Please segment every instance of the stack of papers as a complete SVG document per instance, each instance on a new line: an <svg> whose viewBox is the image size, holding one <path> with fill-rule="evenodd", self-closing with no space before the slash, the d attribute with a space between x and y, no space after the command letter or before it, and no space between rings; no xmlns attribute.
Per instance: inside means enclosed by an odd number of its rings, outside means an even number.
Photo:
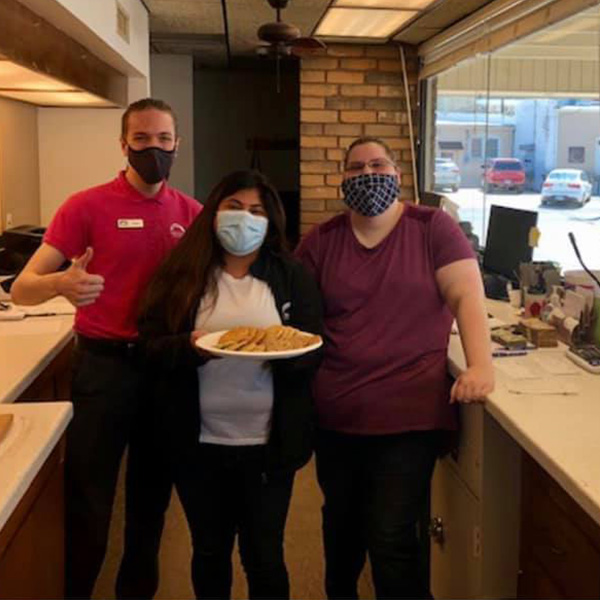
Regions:
<svg viewBox="0 0 600 600"><path fill-rule="evenodd" d="M582 372L579 368L567 359L563 352L542 352L538 351L523 357L506 357L494 362L495 366L500 373L503 386L511 393L516 394L547 395L575 395L579 393L579 382Z"/></svg>
<svg viewBox="0 0 600 600"><path fill-rule="evenodd" d="M75 308L66 298L59 296L41 304L33 306L24 306L12 304L7 304L8 308L0 310L0 321L10 321L21 320L29 316L45 316L68 315L75 314Z"/></svg>
<svg viewBox="0 0 600 600"><path fill-rule="evenodd" d="M3 302L0 306L0 321L13 321L20 320L24 318L25 314L14 305Z"/></svg>

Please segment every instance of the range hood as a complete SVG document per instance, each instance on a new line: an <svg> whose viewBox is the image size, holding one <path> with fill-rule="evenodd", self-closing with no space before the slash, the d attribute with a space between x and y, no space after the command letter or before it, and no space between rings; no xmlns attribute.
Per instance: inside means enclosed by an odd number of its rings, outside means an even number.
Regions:
<svg viewBox="0 0 600 600"><path fill-rule="evenodd" d="M114 107L127 105L128 81L125 75L98 57L77 41L32 11L17 0L0 0L0 96L41 106L58 107ZM105 0L92 0L98 2Z"/></svg>
<svg viewBox="0 0 600 600"><path fill-rule="evenodd" d="M21 66L0 55L0 96L41 106L52 107L115 107L114 103L76 87L62 82L57 79Z"/></svg>

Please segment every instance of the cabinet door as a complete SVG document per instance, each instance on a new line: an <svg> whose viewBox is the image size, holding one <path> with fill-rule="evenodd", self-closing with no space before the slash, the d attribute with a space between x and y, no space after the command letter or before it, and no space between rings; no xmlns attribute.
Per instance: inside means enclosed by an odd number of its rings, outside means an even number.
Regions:
<svg viewBox="0 0 600 600"><path fill-rule="evenodd" d="M521 551L521 575L519 581L519 598L544 598L548 587L552 586L561 592L553 598L600 598L600 529L550 476L530 457L524 456Z"/></svg>
<svg viewBox="0 0 600 600"><path fill-rule="evenodd" d="M481 596L481 504L457 475L455 470L446 459L437 463L432 483L431 510L431 517L441 519L443 530L443 541L432 539L431 548L431 590L434 598L477 598Z"/></svg>
<svg viewBox="0 0 600 600"><path fill-rule="evenodd" d="M448 457L449 461L461 479L477 499L482 500L482 473L483 451L484 409L483 404L459 405L459 416L460 428L457 448L452 451Z"/></svg>
<svg viewBox="0 0 600 600"><path fill-rule="evenodd" d="M40 598L58 600L64 597L64 483L63 468L65 443L63 438L46 461L29 488L0 532L0 600L28 600Z"/></svg>

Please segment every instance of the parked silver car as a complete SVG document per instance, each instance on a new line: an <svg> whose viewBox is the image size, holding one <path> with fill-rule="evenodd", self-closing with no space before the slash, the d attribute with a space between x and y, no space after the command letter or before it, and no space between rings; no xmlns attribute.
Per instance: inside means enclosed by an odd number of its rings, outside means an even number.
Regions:
<svg viewBox="0 0 600 600"><path fill-rule="evenodd" d="M441 158L439 157L435 159L434 186L436 190L440 190L449 189L453 192L457 192L460 186L461 182L460 170L457 164L449 158Z"/></svg>
<svg viewBox="0 0 600 600"><path fill-rule="evenodd" d="M547 205L552 203L561 204L576 203L582 206L591 199L592 193L592 185L587 174L583 171L578 169L554 169L547 176L543 184L541 192L541 205Z"/></svg>

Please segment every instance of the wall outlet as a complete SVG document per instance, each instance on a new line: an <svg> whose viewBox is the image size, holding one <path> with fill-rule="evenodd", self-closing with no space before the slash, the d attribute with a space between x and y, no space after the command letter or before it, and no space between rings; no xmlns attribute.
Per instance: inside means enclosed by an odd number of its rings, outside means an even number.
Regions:
<svg viewBox="0 0 600 600"><path fill-rule="evenodd" d="M8 228L12 227L13 223L13 217L12 213L7 213L6 216L6 228Z"/></svg>

